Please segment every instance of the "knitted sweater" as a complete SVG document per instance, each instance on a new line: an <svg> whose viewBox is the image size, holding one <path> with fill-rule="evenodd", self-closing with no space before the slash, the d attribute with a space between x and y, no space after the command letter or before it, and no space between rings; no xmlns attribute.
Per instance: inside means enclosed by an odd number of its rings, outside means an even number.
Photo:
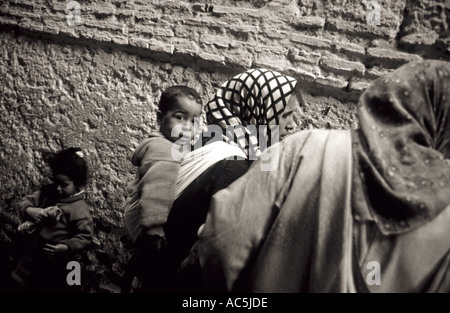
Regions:
<svg viewBox="0 0 450 313"><path fill-rule="evenodd" d="M39 234L43 239L60 243L67 245L71 251L81 250L91 243L93 235L93 220L89 210L89 208L85 200L85 193L81 192L73 196L59 200L56 205L61 209L62 215L56 223L50 224L44 224ZM19 210L23 216L27 216L25 214L26 207L39 207L39 202L40 190L23 198L19 204Z"/></svg>
<svg viewBox="0 0 450 313"><path fill-rule="evenodd" d="M177 182L178 173L180 168L180 161L173 158L171 154L172 142L168 140L159 132L154 132L137 147L131 159L132 164L138 167L135 178L127 187L128 196L125 209L125 225L134 241L143 229L149 234L164 236L163 226L166 221L175 199L175 193Z"/></svg>

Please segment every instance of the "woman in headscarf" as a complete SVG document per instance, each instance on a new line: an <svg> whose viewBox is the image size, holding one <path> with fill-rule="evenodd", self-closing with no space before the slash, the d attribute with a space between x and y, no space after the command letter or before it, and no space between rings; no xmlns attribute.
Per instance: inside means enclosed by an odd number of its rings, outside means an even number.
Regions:
<svg viewBox="0 0 450 313"><path fill-rule="evenodd" d="M227 132L226 136L233 140L250 158L259 156L266 146L271 146L271 135L275 137L275 141L281 140L293 131L296 127L293 117L293 113L298 106L301 98L300 91L294 78L277 72L265 69L251 69L234 77L222 85L206 107L207 123L219 125L225 131L233 129L233 135ZM252 132L252 126L262 126L267 133L259 134ZM271 134L271 129L277 125L280 133ZM267 139L266 142L260 142L261 138Z"/></svg>
<svg viewBox="0 0 450 313"><path fill-rule="evenodd" d="M198 252L204 279L208 287L218 291L284 292L450 292L450 111L450 64L442 61L425 61L405 65L387 76L377 79L361 96L359 102L359 116L360 128L356 130L315 130L298 132L279 144L280 157L278 170L261 172L256 161L247 173L228 187L218 192L213 196L206 222L199 232Z"/></svg>
<svg viewBox="0 0 450 313"><path fill-rule="evenodd" d="M251 69L232 78L221 86L214 97L207 104L206 111L209 124L212 130L222 129L220 136L229 137L224 139L236 143L246 154L247 160L222 160L215 163L185 188L175 202L169 215L165 228L170 259L176 268L188 256L192 247L198 239L197 233L200 226L204 223L212 195L230 184L246 172L250 166L251 162L273 142L278 140L278 135L282 138L294 130L296 126L293 120L293 113L300 101L298 88L295 88L297 81L293 78L274 71L263 69ZM260 134L251 131L251 125L258 126L279 126L273 128L273 133L269 130ZM225 132L228 126L238 126L233 128L236 138ZM191 285L181 289L192 291L195 287ZM249 146L253 149L249 154L247 141L254 143ZM189 284L188 279L183 280ZM259 142L262 137L264 142ZM211 125L217 125L213 129Z"/></svg>

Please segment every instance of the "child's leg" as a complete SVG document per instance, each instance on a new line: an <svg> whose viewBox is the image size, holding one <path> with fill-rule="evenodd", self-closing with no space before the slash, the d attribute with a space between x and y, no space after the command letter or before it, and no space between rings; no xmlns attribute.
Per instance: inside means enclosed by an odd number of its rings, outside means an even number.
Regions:
<svg viewBox="0 0 450 313"><path fill-rule="evenodd" d="M33 264L31 279L33 289L41 293L52 293L75 292L79 292L78 286L69 286L67 282L67 276L69 272L67 269L67 263L73 259L73 255L70 253L66 253L58 256L50 257L44 253L43 249L46 244L50 244L54 245L58 243L54 242L50 242L45 240L41 240L39 246L39 250L37 251L36 260Z"/></svg>
<svg viewBox="0 0 450 313"><path fill-rule="evenodd" d="M87 252L85 251L74 252L70 251L54 256L50 257L42 251L41 256L42 260L40 268L40 275L38 275L39 280L37 281L42 288L40 292L55 293L79 293L83 292L83 285L86 286L86 281L84 263L80 255ZM50 242L46 241L42 243L42 249L47 244L55 245L59 242ZM68 264L73 261L78 262L78 267L68 266Z"/></svg>
<svg viewBox="0 0 450 313"><path fill-rule="evenodd" d="M29 283L29 278L31 269L33 265L34 256L36 252L37 246L37 236L26 236L26 238L24 241L23 250L20 257L19 261L15 269L11 273L11 277L18 283L25 288Z"/></svg>
<svg viewBox="0 0 450 313"><path fill-rule="evenodd" d="M29 270L25 267L23 262L21 261L20 260L18 264L16 267L11 273L11 278L23 287L26 287L28 284Z"/></svg>

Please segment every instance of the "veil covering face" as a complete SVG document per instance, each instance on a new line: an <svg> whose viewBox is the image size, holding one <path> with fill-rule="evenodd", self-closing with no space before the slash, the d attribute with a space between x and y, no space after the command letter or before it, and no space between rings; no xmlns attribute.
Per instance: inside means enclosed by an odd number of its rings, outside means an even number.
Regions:
<svg viewBox="0 0 450 313"><path fill-rule="evenodd" d="M362 182L368 205L381 231L385 234L401 233L410 230L435 217L450 204L450 112L450 64L440 61L425 61L406 65L387 76L378 79L364 92L359 101L359 117L360 127L353 138L353 153Z"/></svg>
<svg viewBox="0 0 450 313"><path fill-rule="evenodd" d="M254 154L258 155L259 136L246 127L250 125L260 126L261 125L269 126L278 125L280 117L286 107L290 97L293 93L297 82L294 78L277 72L266 69L251 69L234 77L223 84L206 106L206 115L209 124L216 124L220 126L224 129L231 126L234 131L234 141L242 149L246 152L247 156Z"/></svg>

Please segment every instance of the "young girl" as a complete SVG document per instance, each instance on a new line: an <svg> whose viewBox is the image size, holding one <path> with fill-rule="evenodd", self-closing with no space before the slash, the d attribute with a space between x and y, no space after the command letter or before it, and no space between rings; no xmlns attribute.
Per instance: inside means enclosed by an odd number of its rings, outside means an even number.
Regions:
<svg viewBox="0 0 450 313"><path fill-rule="evenodd" d="M91 242L93 234L93 221L85 197L84 185L86 186L88 167L80 148L71 148L61 151L52 157L48 162L53 175L53 184L43 186L40 190L23 198L19 204L19 210L23 218L29 221L33 235L28 242L18 266L11 274L12 278L32 291L49 292L73 291L78 286L70 287L65 279L69 272L66 268L68 262L74 260L74 254L88 246ZM51 214L56 211L60 214ZM24 229L30 230L30 226ZM55 211L55 207L60 209ZM20 228L24 228L24 223Z"/></svg>

